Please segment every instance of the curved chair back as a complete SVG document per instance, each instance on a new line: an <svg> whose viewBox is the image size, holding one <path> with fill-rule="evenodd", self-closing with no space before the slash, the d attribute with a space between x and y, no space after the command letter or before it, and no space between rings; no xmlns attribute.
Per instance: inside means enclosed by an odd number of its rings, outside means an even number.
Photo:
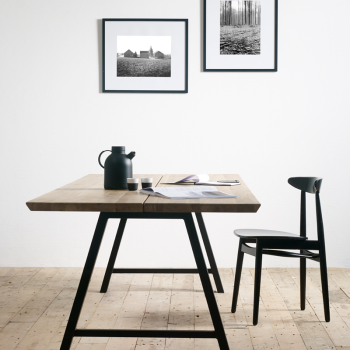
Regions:
<svg viewBox="0 0 350 350"><path fill-rule="evenodd" d="M324 248L324 231L322 215L320 200L320 190L322 182L322 178L314 177L294 177L288 179L288 183L292 186L300 190L301 190L301 195L300 218L300 236L306 237L306 192L316 195L316 209L317 229L317 233L320 244Z"/></svg>
<svg viewBox="0 0 350 350"><path fill-rule="evenodd" d="M314 194L317 192L320 192L320 190L322 182L322 178L314 177L293 177L288 179L288 183L292 186L302 191Z"/></svg>

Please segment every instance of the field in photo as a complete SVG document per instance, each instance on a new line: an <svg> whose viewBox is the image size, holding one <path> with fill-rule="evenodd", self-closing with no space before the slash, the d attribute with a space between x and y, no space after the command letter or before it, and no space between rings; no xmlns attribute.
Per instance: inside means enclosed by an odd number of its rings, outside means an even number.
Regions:
<svg viewBox="0 0 350 350"><path fill-rule="evenodd" d="M222 26L220 33L220 55L256 55L260 54L260 26L252 26L245 25L243 26Z"/></svg>
<svg viewBox="0 0 350 350"><path fill-rule="evenodd" d="M120 77L171 77L171 59L161 59L139 58L135 58L117 57L117 76Z"/></svg>

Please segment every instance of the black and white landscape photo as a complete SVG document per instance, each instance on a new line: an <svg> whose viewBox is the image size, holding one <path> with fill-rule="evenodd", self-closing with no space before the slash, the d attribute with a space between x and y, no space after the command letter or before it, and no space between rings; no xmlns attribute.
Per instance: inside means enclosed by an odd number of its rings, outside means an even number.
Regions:
<svg viewBox="0 0 350 350"><path fill-rule="evenodd" d="M117 36L117 77L171 77L171 36Z"/></svg>
<svg viewBox="0 0 350 350"><path fill-rule="evenodd" d="M261 29L261 5L260 1L240 1L235 0L231 1L220 1L220 55L260 55Z"/></svg>

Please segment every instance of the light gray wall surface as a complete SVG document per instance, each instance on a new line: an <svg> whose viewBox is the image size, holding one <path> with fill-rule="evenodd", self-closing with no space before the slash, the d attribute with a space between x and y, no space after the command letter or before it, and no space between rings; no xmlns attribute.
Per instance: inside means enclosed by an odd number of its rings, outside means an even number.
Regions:
<svg viewBox="0 0 350 350"><path fill-rule="evenodd" d="M99 152L114 145L125 145L128 151L137 151L133 161L135 173L239 173L263 205L257 214L203 214L219 267L235 267L238 239L232 234L235 228L267 228L298 233L300 193L286 183L289 176L317 176L325 178L321 194L329 267L350 267L349 248L350 241L349 188L349 81L350 73L348 17L350 2L342 0L335 9L326 0L279 1L279 73L201 73L202 51L202 3L198 0L137 0L133 1L109 0L92 1L0 0L0 157L1 161L0 204L0 266L80 266L84 264L98 214L86 213L30 212L25 202L90 173L103 173L96 160ZM101 94L101 18L189 18L189 94ZM183 223L157 220L146 223L129 221L116 265L122 267L191 267L194 263ZM117 227L117 219L108 225L97 265L105 267ZM308 237L315 238L314 196L308 195ZM297 260L264 256L264 266L298 266ZM253 258L247 257L244 266L253 266Z"/></svg>

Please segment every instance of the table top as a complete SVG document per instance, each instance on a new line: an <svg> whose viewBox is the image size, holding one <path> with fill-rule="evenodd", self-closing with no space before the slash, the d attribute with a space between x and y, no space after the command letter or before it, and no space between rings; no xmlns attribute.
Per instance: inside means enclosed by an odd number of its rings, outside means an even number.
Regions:
<svg viewBox="0 0 350 350"><path fill-rule="evenodd" d="M227 193L237 195L237 198L219 199L188 199L178 200L162 198L143 194L138 191L118 190L104 190L104 178L102 174L91 174L48 193L27 202L26 204L31 211L58 211L103 212L153 212L176 213L201 212L257 212L261 205L239 175L235 174L228 175L220 174L210 175L210 181L225 180L239 180L242 185L232 186L217 186L219 190ZM189 174L166 175L154 174L133 174L136 178L147 177L153 177L153 186L180 186L176 185L165 184L168 182L173 182L183 178Z"/></svg>

